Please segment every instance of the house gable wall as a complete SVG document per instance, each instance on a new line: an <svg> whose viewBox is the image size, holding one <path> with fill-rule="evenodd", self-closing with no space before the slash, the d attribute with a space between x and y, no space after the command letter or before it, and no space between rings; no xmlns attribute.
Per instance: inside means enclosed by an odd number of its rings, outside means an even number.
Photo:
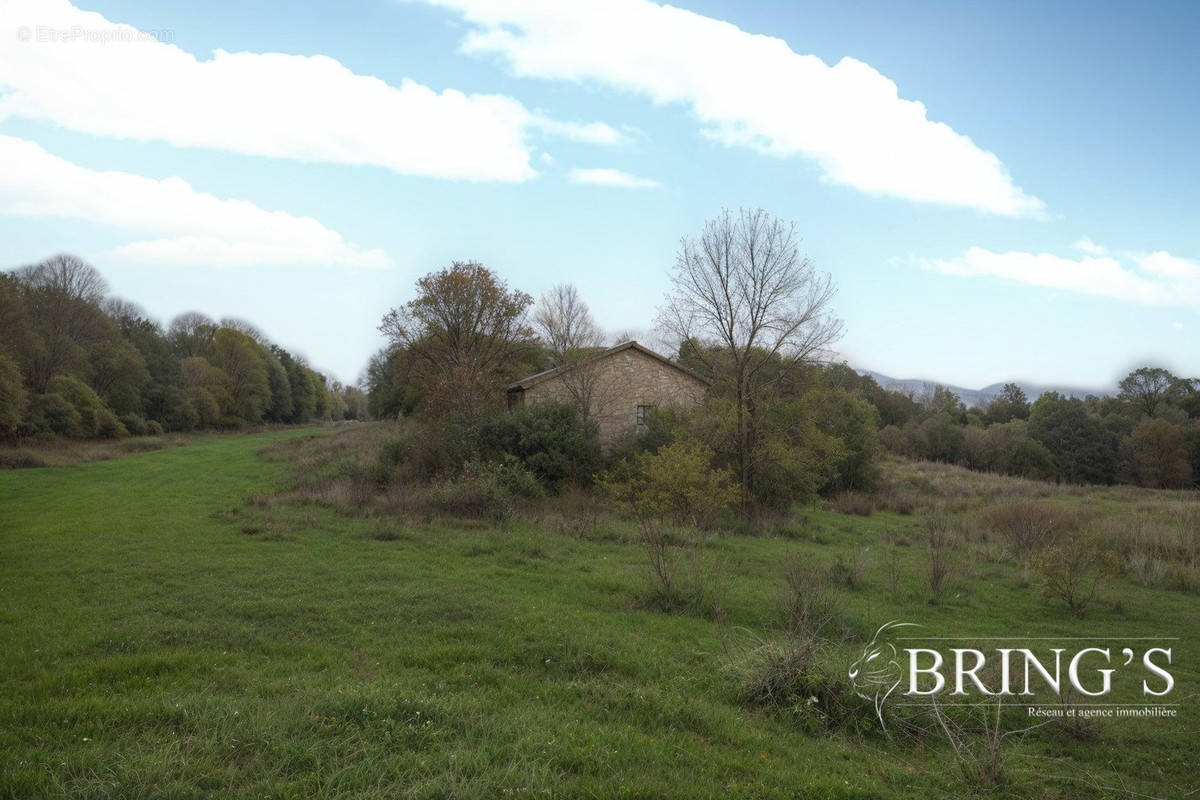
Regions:
<svg viewBox="0 0 1200 800"><path fill-rule="evenodd" d="M591 416L597 421L602 447L609 448L639 429L637 411L639 406L690 408L702 402L707 387L703 381L635 348L627 348L605 356L587 367L592 373L588 380L593 384ZM525 389L523 403L555 402L574 403L574 397L568 384L569 374L551 377Z"/></svg>

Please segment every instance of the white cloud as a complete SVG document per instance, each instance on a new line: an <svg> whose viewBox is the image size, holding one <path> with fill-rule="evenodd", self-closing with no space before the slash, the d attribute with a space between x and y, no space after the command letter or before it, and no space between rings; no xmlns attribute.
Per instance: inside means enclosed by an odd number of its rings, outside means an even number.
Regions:
<svg viewBox="0 0 1200 800"><path fill-rule="evenodd" d="M816 160L828 180L872 194L966 207L1008 216L1043 216L1044 204L1015 185L1000 160L945 124L930 120L924 104L899 98L897 85L866 63L848 57L829 67L819 57L795 53L782 39L745 32L731 24L674 7L641 0L427 0L460 12L475 28L462 43L465 52L502 55L516 76L596 82L649 96L655 103L685 103L714 140L778 157L801 156Z"/></svg>
<svg viewBox="0 0 1200 800"><path fill-rule="evenodd" d="M1107 248L1093 242L1090 238L1085 236L1075 242L1072 246L1076 249L1093 256L1101 256L1108 255L1109 252Z"/></svg>
<svg viewBox="0 0 1200 800"><path fill-rule="evenodd" d="M407 79L395 87L376 77L356 74L331 57L218 51L205 62L174 45L144 35L131 42L120 37L139 37L137 29L76 8L64 0L4 0L0 37L0 119L15 116L50 121L79 132L139 140L162 140L178 146L211 148L253 155L385 167L400 173L476 181L523 181L536 176L526 135L532 130L588 142L615 143L625 137L604 123L557 122L531 112L511 97L492 94L466 94L450 88L440 92Z"/></svg>
<svg viewBox="0 0 1200 800"><path fill-rule="evenodd" d="M626 143L629 137L607 124L597 122L587 123L565 122L554 120L538 114L531 122L533 126L552 135L558 136L582 143L604 145L614 145Z"/></svg>
<svg viewBox="0 0 1200 800"><path fill-rule="evenodd" d="M1154 306L1200 308L1200 263L1177 257L1165 252L1125 254L1121 257L1084 255L1077 260L1048 253L1035 254L1023 252L995 253L979 247L971 247L960 257L948 260L929 259L921 262L928 268L947 274L965 276L989 276L1044 287L1115 298Z"/></svg>
<svg viewBox="0 0 1200 800"><path fill-rule="evenodd" d="M573 168L569 174L569 181L576 184L585 184L619 188L638 189L646 189L661 188L661 184L654 180L636 176L620 170L609 168Z"/></svg>
<svg viewBox="0 0 1200 800"><path fill-rule="evenodd" d="M78 219L151 234L155 239L134 242L117 248L111 255L131 260L186 265L219 266L285 264L337 265L351 267L387 267L390 262L381 249L363 250L345 241L341 235L311 218L265 210L247 201L223 199L197 191L181 178L153 179L125 172L91 170L56 156L30 141L0 134L0 214L34 217L46 216Z"/></svg>

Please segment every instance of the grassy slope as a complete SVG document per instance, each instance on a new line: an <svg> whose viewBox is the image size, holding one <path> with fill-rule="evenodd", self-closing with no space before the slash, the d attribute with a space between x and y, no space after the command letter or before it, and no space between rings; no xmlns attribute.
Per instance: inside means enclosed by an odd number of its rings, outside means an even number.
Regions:
<svg viewBox="0 0 1200 800"><path fill-rule="evenodd" d="M418 526L404 530L314 507L259 507L246 498L282 484L285 467L255 454L268 443L303 432L204 438L188 446L69 468L0 472L0 796L154 797L401 796L666 796L954 797L964 791L945 745L801 734L786 717L747 708L724 668L728 659L719 627L707 620L640 610L631 602L643 584L640 549L619 541L582 541L518 525L510 530ZM734 640L762 635L777 622L782 562L797 552L825 562L866 548L866 588L846 594L849 615L865 630L891 617L914 619L943 634L1185 636L1176 651L1177 699L1197 686L1197 597L1120 584L1121 614L1100 607L1081 623L1041 604L1007 564L982 564L934 607L919 586L922 555L917 547L895 548L906 575L897 597L888 592L880 552L884 530L906 532L912 518L878 514L865 519L812 511L808 519L815 541L730 536L708 547L733 576L725 603ZM1198 718L1185 706L1183 720L1111 722L1096 741L1077 743L1058 735L1034 735L1015 749L1010 792L1021 797L1127 796L1098 790L1082 779L1170 798L1197 787L1191 765Z"/></svg>

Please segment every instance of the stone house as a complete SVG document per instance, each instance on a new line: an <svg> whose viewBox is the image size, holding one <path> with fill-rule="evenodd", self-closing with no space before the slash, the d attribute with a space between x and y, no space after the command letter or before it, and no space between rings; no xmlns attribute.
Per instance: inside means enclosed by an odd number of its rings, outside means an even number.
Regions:
<svg viewBox="0 0 1200 800"><path fill-rule="evenodd" d="M509 408L542 402L570 403L585 410L598 423L601 446L607 449L628 436L644 429L648 413L656 407L692 408L701 402L711 382L634 341L629 341L572 363L532 375L509 386L507 392Z"/></svg>

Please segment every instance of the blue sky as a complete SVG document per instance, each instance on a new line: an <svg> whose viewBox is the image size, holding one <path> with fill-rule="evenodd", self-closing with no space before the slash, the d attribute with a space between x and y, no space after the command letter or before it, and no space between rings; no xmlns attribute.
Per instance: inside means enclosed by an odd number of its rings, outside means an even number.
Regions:
<svg viewBox="0 0 1200 800"><path fill-rule="evenodd" d="M245 318L341 380L354 380L381 341L375 328L385 310L410 298L414 279L453 260L477 259L535 297L557 282L574 282L605 329L645 334L665 293L677 243L725 207L759 206L797 223L805 251L840 287L834 306L847 328L838 350L852 364L900 377L925 377L974 387L1006 378L1107 387L1137 363L1157 362L1186 375L1200 375L1200 159L1197 155L1200 6L1190 3L690 3L667 9L642 0L567 3L518 0L357 1L315 6L261 2L187 4L112 1L0 0L0 267L20 266L61 250L83 255L104 273L116 294L136 301L164 322L184 309Z"/></svg>

